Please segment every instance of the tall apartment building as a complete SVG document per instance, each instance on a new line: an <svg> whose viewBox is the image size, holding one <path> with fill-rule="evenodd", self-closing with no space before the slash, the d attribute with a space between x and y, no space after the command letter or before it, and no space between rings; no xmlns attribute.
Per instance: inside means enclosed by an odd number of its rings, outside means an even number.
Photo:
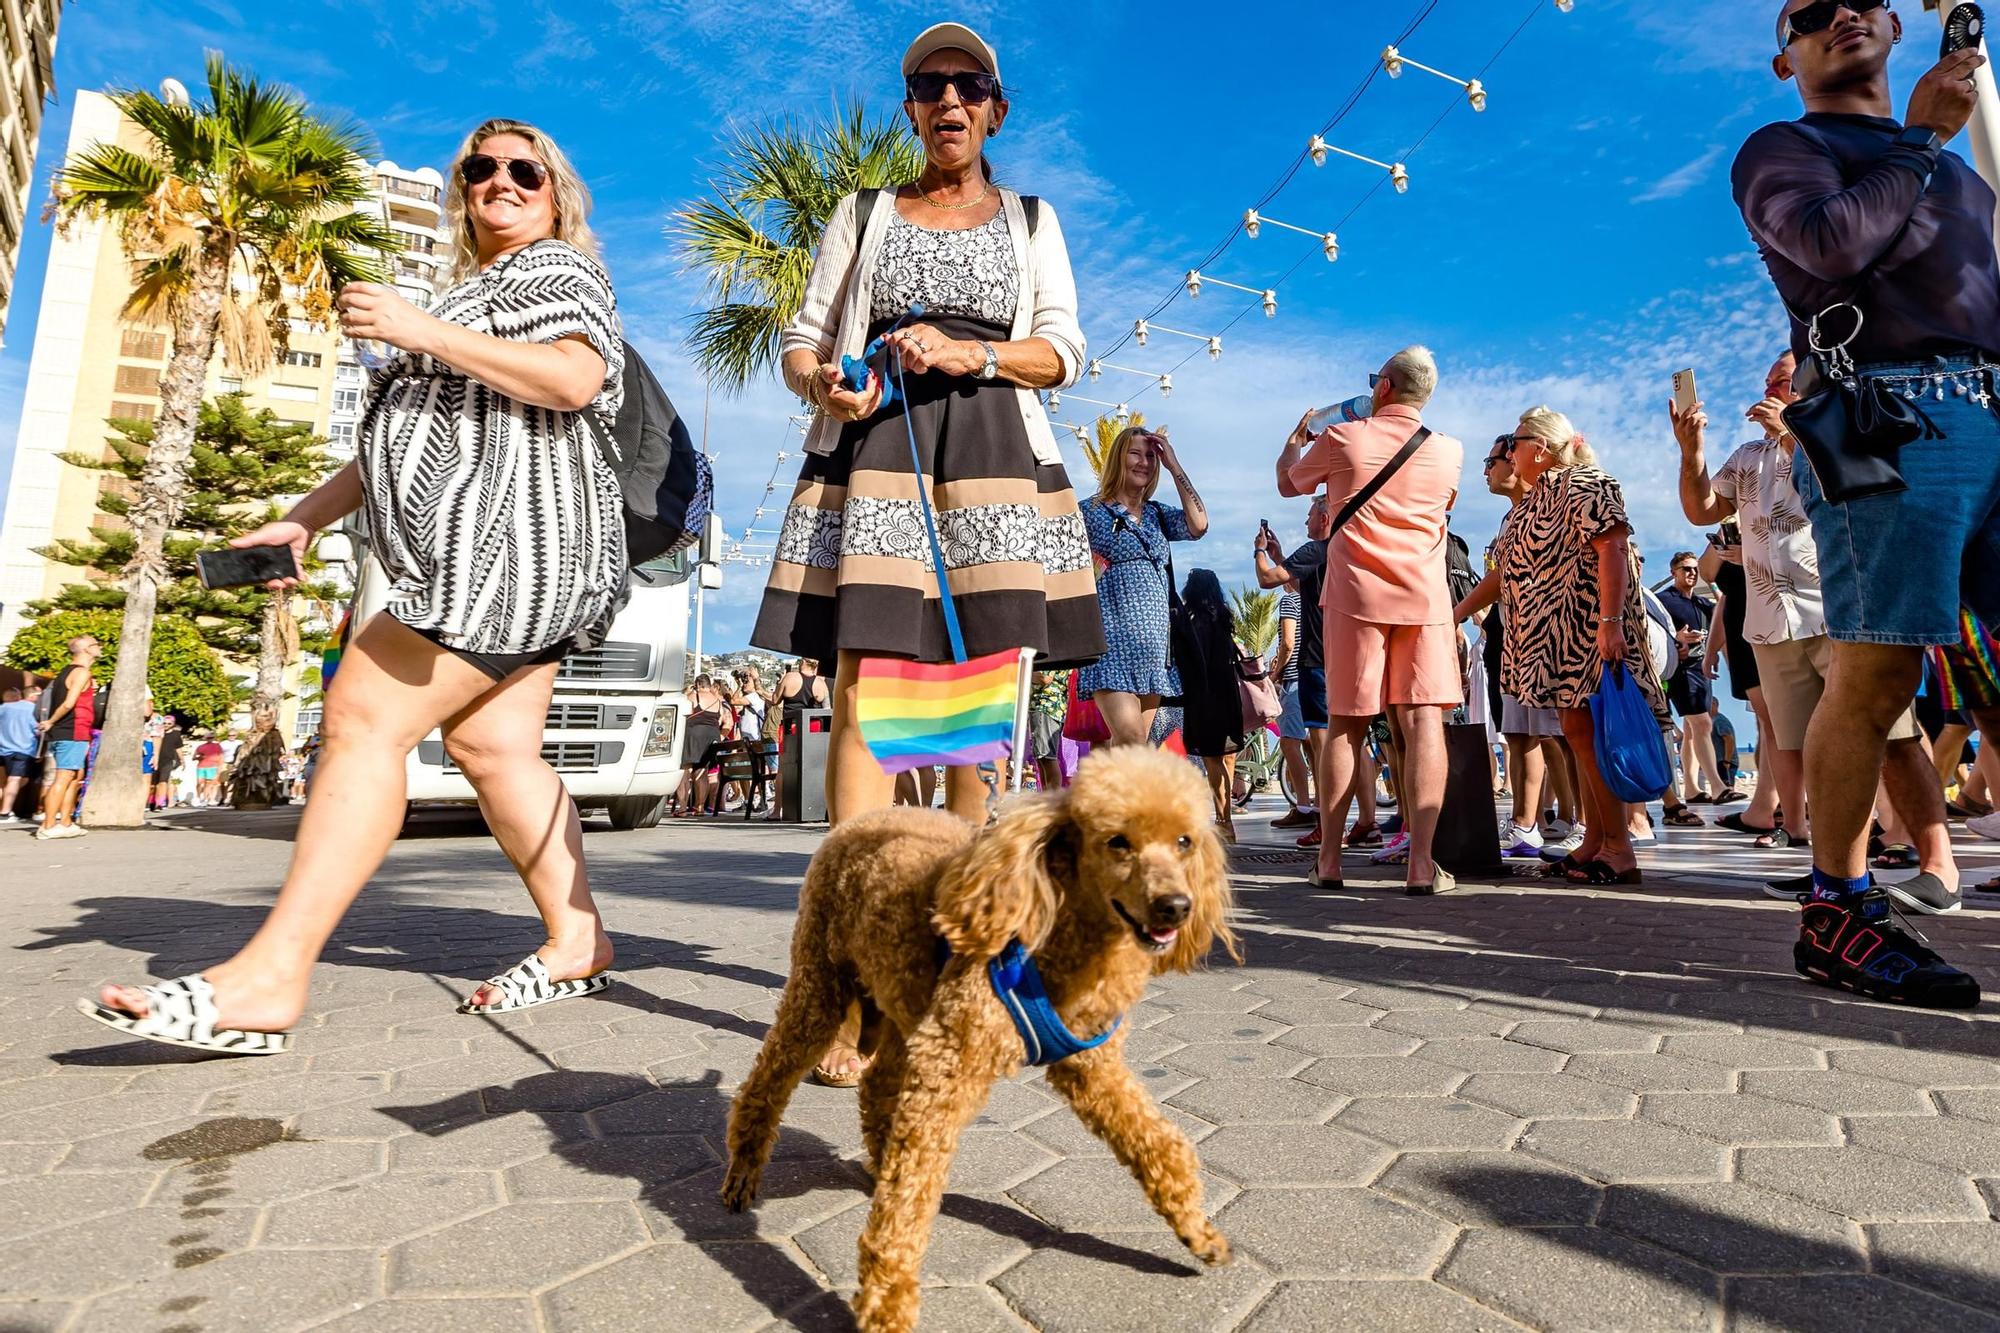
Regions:
<svg viewBox="0 0 2000 1333"><path fill-rule="evenodd" d="M120 312L131 288L131 265L112 222L87 220L52 238L0 538L0 645L8 641L25 620L26 604L90 576L80 568L48 562L34 552L57 538L87 536L90 527L108 522L98 498L122 479L69 466L57 456L64 451L111 456L105 442L109 417L153 420L159 411L159 381L171 347L167 327L124 319ZM297 320L290 331L288 352L267 374L246 382L217 357L210 369L207 393L243 392L252 409L268 408L281 419L306 424L329 439L329 451L340 461L352 457L365 379L345 339ZM386 161L373 168L377 189L371 204L406 241L392 280L412 302L428 308L450 252L442 231L442 176L432 168L409 170ZM108 139L141 148L145 138L102 93L80 92L66 152Z"/></svg>
<svg viewBox="0 0 2000 1333"><path fill-rule="evenodd" d="M4 326L13 291L21 242L32 214L30 195L44 102L55 93L53 60L62 0L0 0L0 105L0 329Z"/></svg>

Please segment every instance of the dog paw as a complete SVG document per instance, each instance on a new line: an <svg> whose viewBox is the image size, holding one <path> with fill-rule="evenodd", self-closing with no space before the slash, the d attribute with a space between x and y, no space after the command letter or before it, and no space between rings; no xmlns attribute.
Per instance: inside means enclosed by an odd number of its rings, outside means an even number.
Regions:
<svg viewBox="0 0 2000 1333"><path fill-rule="evenodd" d="M731 1165L719 1192L722 1201L731 1212L743 1212L755 1201L761 1173L757 1168L738 1162Z"/></svg>
<svg viewBox="0 0 2000 1333"><path fill-rule="evenodd" d="M1207 1265L1217 1266L1229 1263L1233 1257L1230 1245L1225 1236L1212 1225L1204 1223L1202 1227L1191 1235L1181 1237L1192 1253Z"/></svg>
<svg viewBox="0 0 2000 1333"><path fill-rule="evenodd" d="M919 1300L917 1283L893 1283L883 1288L865 1284L856 1295L853 1305L857 1326L863 1333L912 1333L916 1329Z"/></svg>

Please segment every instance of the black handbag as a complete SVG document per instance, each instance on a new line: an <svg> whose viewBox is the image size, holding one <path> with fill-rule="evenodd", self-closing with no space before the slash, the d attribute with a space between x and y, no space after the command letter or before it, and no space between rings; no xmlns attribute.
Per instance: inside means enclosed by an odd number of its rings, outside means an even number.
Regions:
<svg viewBox="0 0 2000 1333"><path fill-rule="evenodd" d="M1940 438L1940 433L1914 403L1895 393L1888 385L1860 374L1846 349L1860 330L1863 317L1859 307L1848 301L1819 312L1808 324L1811 353L1799 370L1806 394L1779 412L1787 428L1801 446L1825 500L1836 505L1869 496L1898 493L1908 488L1898 466L1901 447L1920 438ZM1821 337L1820 319L1840 308L1854 311L1854 328L1843 341L1828 346Z"/></svg>

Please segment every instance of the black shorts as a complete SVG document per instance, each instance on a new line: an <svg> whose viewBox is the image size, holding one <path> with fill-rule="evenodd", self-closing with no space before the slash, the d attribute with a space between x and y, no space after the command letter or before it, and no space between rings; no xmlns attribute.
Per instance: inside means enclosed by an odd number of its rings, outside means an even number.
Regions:
<svg viewBox="0 0 2000 1333"><path fill-rule="evenodd" d="M1677 672L1667 683L1667 697L1677 715L1683 718L1706 714L1712 693L1712 683L1697 659Z"/></svg>
<svg viewBox="0 0 2000 1333"><path fill-rule="evenodd" d="M32 754L16 753L0 753L0 771L4 771L4 776L10 778L25 778L31 773L36 761L36 756Z"/></svg>
<svg viewBox="0 0 2000 1333"><path fill-rule="evenodd" d="M539 651L528 653L484 653L463 649L445 642L436 630L412 628L417 634L477 668L497 683L505 680L522 669L559 661L573 650L573 641L566 639Z"/></svg>

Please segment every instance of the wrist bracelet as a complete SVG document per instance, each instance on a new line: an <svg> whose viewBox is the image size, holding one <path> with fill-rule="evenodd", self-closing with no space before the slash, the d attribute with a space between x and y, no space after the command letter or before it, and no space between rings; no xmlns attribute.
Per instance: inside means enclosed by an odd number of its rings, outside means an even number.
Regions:
<svg viewBox="0 0 2000 1333"><path fill-rule="evenodd" d="M1600 615L1600 621L1607 623L1621 623L1626 620L1626 616L1623 612L1615 615Z"/></svg>

